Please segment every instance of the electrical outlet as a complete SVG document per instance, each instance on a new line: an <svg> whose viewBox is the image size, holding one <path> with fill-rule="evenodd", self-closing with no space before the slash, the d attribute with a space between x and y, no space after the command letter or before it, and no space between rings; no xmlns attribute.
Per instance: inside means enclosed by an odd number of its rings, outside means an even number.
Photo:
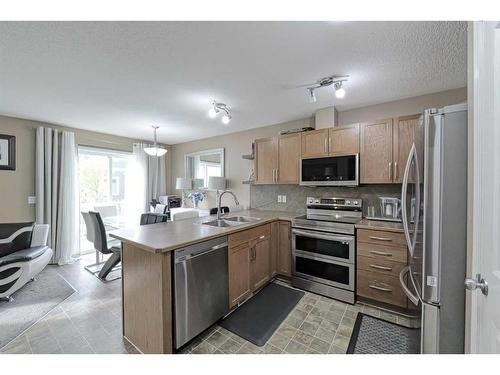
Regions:
<svg viewBox="0 0 500 375"><path fill-rule="evenodd" d="M28 196L28 204L36 204L36 197L34 196Z"/></svg>
<svg viewBox="0 0 500 375"><path fill-rule="evenodd" d="M282 195L282 203L286 203L286 195Z"/></svg>
<svg viewBox="0 0 500 375"><path fill-rule="evenodd" d="M279 194L277 199L278 203L282 203L282 196L280 195Z"/></svg>

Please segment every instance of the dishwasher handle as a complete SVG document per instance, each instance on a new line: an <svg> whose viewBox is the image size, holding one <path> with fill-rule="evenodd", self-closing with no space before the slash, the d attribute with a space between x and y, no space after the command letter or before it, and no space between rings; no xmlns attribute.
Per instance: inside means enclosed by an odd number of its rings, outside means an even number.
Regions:
<svg viewBox="0 0 500 375"><path fill-rule="evenodd" d="M210 248L204 251L197 253L188 255L175 259L175 264L184 262L185 261L192 259L194 259L212 252L229 246L227 242L213 246Z"/></svg>

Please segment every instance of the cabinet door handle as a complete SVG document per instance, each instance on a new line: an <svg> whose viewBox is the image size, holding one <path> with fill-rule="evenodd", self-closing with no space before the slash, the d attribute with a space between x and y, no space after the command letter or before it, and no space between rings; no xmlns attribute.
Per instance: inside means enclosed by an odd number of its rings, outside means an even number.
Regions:
<svg viewBox="0 0 500 375"><path fill-rule="evenodd" d="M263 235L258 238L260 239L264 239L265 237L265 235Z"/></svg>
<svg viewBox="0 0 500 375"><path fill-rule="evenodd" d="M373 268L383 270L392 271L392 267L380 266L381 265L370 264L369 266Z"/></svg>
<svg viewBox="0 0 500 375"><path fill-rule="evenodd" d="M370 236L369 238L373 240L377 240L382 241L392 242L392 240L393 239L389 238L374 236Z"/></svg>
<svg viewBox="0 0 500 375"><path fill-rule="evenodd" d="M389 180L392 180L392 162L389 162Z"/></svg>
<svg viewBox="0 0 500 375"><path fill-rule="evenodd" d="M377 251L370 251L370 253L377 255L387 256L388 257L392 257L392 253L383 252Z"/></svg>
<svg viewBox="0 0 500 375"><path fill-rule="evenodd" d="M278 182L279 178L279 170L277 167L276 172L276 182Z"/></svg>
<svg viewBox="0 0 500 375"><path fill-rule="evenodd" d="M331 137L329 137L328 140L329 145L328 149L329 147L329 152L331 153L333 152L332 147Z"/></svg>
<svg viewBox="0 0 500 375"><path fill-rule="evenodd" d="M328 143L327 138L325 138L324 141L324 152L327 153L328 151L328 146L327 141Z"/></svg>
<svg viewBox="0 0 500 375"><path fill-rule="evenodd" d="M398 178L398 171L397 162L398 161L394 162L394 180L397 180Z"/></svg>
<svg viewBox="0 0 500 375"><path fill-rule="evenodd" d="M392 292L392 289L380 287L375 285L369 285L370 288L381 291L386 292Z"/></svg>

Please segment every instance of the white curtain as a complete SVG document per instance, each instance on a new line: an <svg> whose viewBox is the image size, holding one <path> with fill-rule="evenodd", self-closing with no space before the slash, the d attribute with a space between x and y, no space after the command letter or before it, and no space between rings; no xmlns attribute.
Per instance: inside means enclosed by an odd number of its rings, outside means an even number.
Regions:
<svg viewBox="0 0 500 375"><path fill-rule="evenodd" d="M36 133L36 222L50 225L48 244L54 252L51 262L61 265L71 263L79 253L78 200L77 163L75 139L73 132L59 131L55 129L40 127Z"/></svg>
<svg viewBox="0 0 500 375"><path fill-rule="evenodd" d="M160 157L150 156L143 150L149 145L136 142L133 146L133 157L126 175L126 199L127 221L131 224L138 224L141 214L148 211L150 203L153 197L157 199L161 195L166 195L166 159L165 155Z"/></svg>

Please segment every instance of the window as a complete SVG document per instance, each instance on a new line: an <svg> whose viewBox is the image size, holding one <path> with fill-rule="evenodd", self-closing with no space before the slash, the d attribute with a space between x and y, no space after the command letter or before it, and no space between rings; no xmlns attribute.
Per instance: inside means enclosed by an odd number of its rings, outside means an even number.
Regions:
<svg viewBox="0 0 500 375"><path fill-rule="evenodd" d="M80 211L96 211L100 213L107 230L112 230L124 226L125 220L125 209L124 205L126 190L125 178L127 169L131 160L132 154L125 152L87 147L78 147L78 153L79 173ZM94 251L93 246L87 239L86 234L86 227L82 217L80 217L80 246L82 254Z"/></svg>

